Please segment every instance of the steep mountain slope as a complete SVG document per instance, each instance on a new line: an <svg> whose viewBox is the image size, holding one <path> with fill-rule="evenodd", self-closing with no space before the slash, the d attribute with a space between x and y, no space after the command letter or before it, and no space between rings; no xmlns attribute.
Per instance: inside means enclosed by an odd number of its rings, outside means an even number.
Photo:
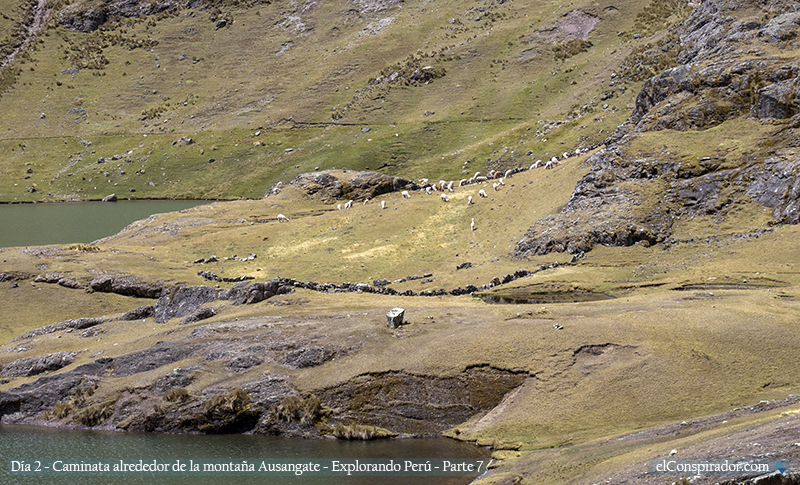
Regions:
<svg viewBox="0 0 800 485"><path fill-rule="evenodd" d="M797 224L800 206L800 182L795 149L800 141L794 130L800 125L800 92L797 37L800 30L800 6L794 2L754 3L756 2L704 1L683 24L672 29L681 42L664 44L679 64L649 79L637 97L632 117L607 141L607 147L586 160L593 168L578 184L565 209L557 216L537 221L514 250L517 255L567 251L574 253L590 250L595 245L671 244L682 239L712 237L729 232L747 233L758 228L765 221L750 216L761 208L771 216L770 222ZM689 229L685 219L693 220Z"/></svg>
<svg viewBox="0 0 800 485"><path fill-rule="evenodd" d="M612 74L630 51L647 42L647 38L634 39L635 21L644 4L629 1L598 4L591 2L559 6L534 2L363 2L267 2L203 4L112 2L75 2L68 6L54 5L47 23L17 62L5 69L6 86L0 105L6 115L2 121L0 201L98 199L113 191L124 197L255 198L263 196L272 184L318 168L368 169L409 178L460 179L465 173L515 167L599 143L628 116L641 81L612 78Z"/></svg>

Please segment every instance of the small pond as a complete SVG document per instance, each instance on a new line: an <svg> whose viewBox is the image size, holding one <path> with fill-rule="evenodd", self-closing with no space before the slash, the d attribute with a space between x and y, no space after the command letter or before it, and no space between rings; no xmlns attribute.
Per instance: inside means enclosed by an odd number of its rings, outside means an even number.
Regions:
<svg viewBox="0 0 800 485"><path fill-rule="evenodd" d="M35 246L54 244L87 243L115 234L134 221L147 218L152 214L177 211L209 203L211 201L185 200L138 200L137 201L95 202L34 203L30 204L0 204L0 247Z"/></svg>

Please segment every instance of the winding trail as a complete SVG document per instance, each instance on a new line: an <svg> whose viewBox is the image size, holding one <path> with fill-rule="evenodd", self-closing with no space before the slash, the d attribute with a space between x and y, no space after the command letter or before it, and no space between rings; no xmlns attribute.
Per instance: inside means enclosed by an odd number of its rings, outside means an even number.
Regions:
<svg viewBox="0 0 800 485"><path fill-rule="evenodd" d="M26 49L35 39L44 26L48 17L52 9L49 5L50 0L40 0L34 8L34 16L33 20L26 30L24 38L21 44L13 50L10 54L0 61L0 71L4 70L5 68L13 63L18 55Z"/></svg>

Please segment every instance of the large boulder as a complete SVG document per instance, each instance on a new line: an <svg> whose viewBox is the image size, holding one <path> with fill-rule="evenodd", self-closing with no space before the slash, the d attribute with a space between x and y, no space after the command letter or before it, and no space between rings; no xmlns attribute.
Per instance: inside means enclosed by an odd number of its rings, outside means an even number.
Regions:
<svg viewBox="0 0 800 485"><path fill-rule="evenodd" d="M392 329L399 328L403 323L405 309L401 308L394 308L386 314L387 320L387 326Z"/></svg>

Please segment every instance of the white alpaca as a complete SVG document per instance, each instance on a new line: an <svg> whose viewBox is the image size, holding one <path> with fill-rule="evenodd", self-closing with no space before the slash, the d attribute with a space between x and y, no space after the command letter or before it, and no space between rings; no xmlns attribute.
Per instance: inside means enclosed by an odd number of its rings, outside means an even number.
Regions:
<svg viewBox="0 0 800 485"><path fill-rule="evenodd" d="M441 200L444 202L449 202L449 199L446 193L442 193L441 196Z"/></svg>
<svg viewBox="0 0 800 485"><path fill-rule="evenodd" d="M337 210L342 210L342 206L341 204L337 204Z"/></svg>
<svg viewBox="0 0 800 485"><path fill-rule="evenodd" d="M371 199L365 199L363 203L363 205L366 205L369 201Z"/></svg>
<svg viewBox="0 0 800 485"><path fill-rule="evenodd" d="M278 214L275 218L279 221L277 222L289 222L289 218L282 214Z"/></svg>
<svg viewBox="0 0 800 485"><path fill-rule="evenodd" d="M453 187L454 181L450 181L447 185L447 189L449 192L453 192Z"/></svg>
<svg viewBox="0 0 800 485"><path fill-rule="evenodd" d="M467 184L467 179L461 179L458 185L459 187L463 186Z"/></svg>
<svg viewBox="0 0 800 485"><path fill-rule="evenodd" d="M432 188L433 187L429 186L425 188L426 194L429 195L432 193Z"/></svg>
<svg viewBox="0 0 800 485"><path fill-rule="evenodd" d="M409 192L404 190L404 191L401 192L402 197L407 199L411 197L409 193Z"/></svg>
<svg viewBox="0 0 800 485"><path fill-rule="evenodd" d="M502 177L498 179L499 183L499 185L505 186L505 184L503 179Z"/></svg>
<svg viewBox="0 0 800 485"><path fill-rule="evenodd" d="M542 160L538 160L531 165L530 170L536 169L537 168L541 166L542 162Z"/></svg>
<svg viewBox="0 0 800 485"><path fill-rule="evenodd" d="M478 193L479 196L483 198L487 198L488 196L484 190L485 189L480 189Z"/></svg>
<svg viewBox="0 0 800 485"><path fill-rule="evenodd" d="M345 203L344 208L344 209L348 209L352 208L353 200L349 200L349 201Z"/></svg>
<svg viewBox="0 0 800 485"><path fill-rule="evenodd" d="M500 185L499 183L493 183L493 185L492 185L494 190L497 191Z"/></svg>
<svg viewBox="0 0 800 485"><path fill-rule="evenodd" d="M471 231L474 231L475 229L475 225L474 218L472 218L470 225Z"/></svg>
<svg viewBox="0 0 800 485"><path fill-rule="evenodd" d="M386 203L385 201L381 201L381 209L385 209L386 207Z"/></svg>
<svg viewBox="0 0 800 485"><path fill-rule="evenodd" d="M470 206L473 202L473 198L470 194L467 199L468 206L469 204Z"/></svg>

